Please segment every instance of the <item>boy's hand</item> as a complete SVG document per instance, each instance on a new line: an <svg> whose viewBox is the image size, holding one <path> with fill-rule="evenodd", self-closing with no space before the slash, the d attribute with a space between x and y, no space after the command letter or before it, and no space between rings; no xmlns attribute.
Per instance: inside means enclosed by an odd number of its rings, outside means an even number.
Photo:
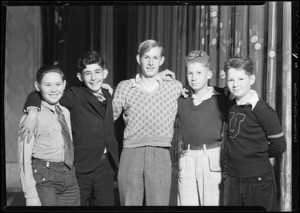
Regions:
<svg viewBox="0 0 300 213"><path fill-rule="evenodd" d="M21 141L24 141L26 136L28 135L27 139L27 143L29 143L33 135L35 129L37 125L38 120L37 118L37 114L38 110L35 108L30 108L28 114L24 120L21 124L19 128L19 136L21 137Z"/></svg>
<svg viewBox="0 0 300 213"><path fill-rule="evenodd" d="M183 88L182 95L184 98L187 98L189 94L189 90L185 88Z"/></svg>
<svg viewBox="0 0 300 213"><path fill-rule="evenodd" d="M175 76L174 72L171 71L167 69L166 70L159 72L158 75L162 80L167 81L171 81L175 80Z"/></svg>
<svg viewBox="0 0 300 213"><path fill-rule="evenodd" d="M111 86L109 84L103 83L101 87L104 89L107 89L111 95L113 94L113 90Z"/></svg>

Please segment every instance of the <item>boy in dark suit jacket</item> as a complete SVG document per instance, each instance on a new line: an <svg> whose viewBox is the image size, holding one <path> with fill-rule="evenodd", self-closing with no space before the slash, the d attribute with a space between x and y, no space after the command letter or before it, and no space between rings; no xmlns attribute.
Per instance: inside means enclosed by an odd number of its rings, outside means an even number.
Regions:
<svg viewBox="0 0 300 213"><path fill-rule="evenodd" d="M115 138L112 102L112 97L108 90L102 88L103 81L108 76L108 70L105 68L104 63L97 52L93 51L89 51L82 56L78 62L79 71L76 76L83 84L79 87L72 87L66 90L60 101L61 105L69 109L71 116L72 133L74 142L74 165L76 169L76 175L80 189L81 203L82 206L114 206L114 200L113 183L115 171L118 165L118 144ZM27 98L24 109L27 109L28 106L40 107L40 98L37 92L32 92ZM35 125L36 121L36 110L28 110L31 117L28 122Z"/></svg>

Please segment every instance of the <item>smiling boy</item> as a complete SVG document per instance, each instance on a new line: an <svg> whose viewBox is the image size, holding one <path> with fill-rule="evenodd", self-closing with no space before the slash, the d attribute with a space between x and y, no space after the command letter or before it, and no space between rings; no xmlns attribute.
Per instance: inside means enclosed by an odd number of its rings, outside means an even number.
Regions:
<svg viewBox="0 0 300 213"><path fill-rule="evenodd" d="M146 206L168 206L170 195L172 167L169 148L170 148L173 135L173 129L175 117L177 110L177 100L182 91L182 84L178 81L164 81L158 76L159 68L164 62L163 48L159 43L154 40L146 40L140 44L136 58L137 61L140 66L140 71L134 79L125 80L120 82L116 88L113 101L114 111L114 119L116 120L122 112L125 125L123 144L123 148L120 161L118 176L119 192L121 205L130 206L141 206L145 203Z"/></svg>
<svg viewBox="0 0 300 213"><path fill-rule="evenodd" d="M118 163L118 144L115 138L112 102L112 97L108 90L101 88L104 81L108 75L108 71L105 67L104 61L96 51L88 51L81 56L78 61L78 70L77 77L83 84L79 87L72 87L66 90L60 101L61 104L70 110L73 136L74 140L74 165L76 169L76 175L80 189L81 206L114 206L114 191L113 186L114 176ZM31 93L27 99L24 109L30 106L35 106L39 107L40 103L39 96L35 93ZM30 112L28 116L36 117L34 112ZM33 117L28 120L35 120Z"/></svg>
<svg viewBox="0 0 300 213"><path fill-rule="evenodd" d="M224 67L227 80L227 87L234 97L230 104L228 122L229 122L227 138L228 140L226 154L227 161L226 168L226 176L224 184L224 204L231 206L260 206L264 207L266 211L278 211L277 202L277 191L273 169L269 158L277 156L283 153L286 149L286 142L277 114L263 99L259 98L257 92L250 87L255 83L255 76L253 70L253 63L250 58L234 57L225 62Z"/></svg>
<svg viewBox="0 0 300 213"><path fill-rule="evenodd" d="M36 131L34 135L28 143L19 139L18 148L21 182L26 201L26 206L80 206L80 196L79 189L75 174L75 169L73 165L74 152L71 133L70 114L67 108L60 105L59 101L63 95L66 84L62 71L57 67L51 65L41 67L36 74L35 88L40 94L42 98L40 111L37 114L38 123ZM61 113L67 123L61 124L58 118ZM68 139L69 143L64 139L63 131L68 132L69 138ZM20 123L25 119L24 114Z"/></svg>

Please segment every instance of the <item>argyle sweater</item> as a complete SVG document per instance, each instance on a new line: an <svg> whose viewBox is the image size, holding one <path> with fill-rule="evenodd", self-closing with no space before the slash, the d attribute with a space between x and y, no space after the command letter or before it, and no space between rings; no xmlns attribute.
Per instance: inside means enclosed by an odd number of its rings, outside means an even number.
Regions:
<svg viewBox="0 0 300 213"><path fill-rule="evenodd" d="M286 150L286 143L278 117L275 111L263 100L259 99L252 111L251 105L237 105L235 99L230 103L229 116L228 136L227 153L227 160L226 171L228 175L244 178L257 176L272 170L272 166L269 159L282 153Z"/></svg>
<svg viewBox="0 0 300 213"><path fill-rule="evenodd" d="M133 80L134 79L122 81L118 84L114 94L113 102L114 116L114 120L117 120L121 113L123 112L123 117L125 124L123 147L128 148L146 146L154 146L171 147L171 143L174 130L174 122L177 111L178 104L177 101L182 92L182 84L178 81L161 81L159 88L152 92L148 92L134 85Z"/></svg>

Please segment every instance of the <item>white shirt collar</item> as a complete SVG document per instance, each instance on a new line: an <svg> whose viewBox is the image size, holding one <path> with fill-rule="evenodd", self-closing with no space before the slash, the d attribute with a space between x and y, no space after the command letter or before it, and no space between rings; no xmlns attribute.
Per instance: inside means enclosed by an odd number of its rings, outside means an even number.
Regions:
<svg viewBox="0 0 300 213"><path fill-rule="evenodd" d="M132 84L131 87L135 87L138 85L136 84L141 84L141 75L143 75L139 73L134 77L136 78L130 79L130 80ZM157 80L160 85L163 81L158 75L156 79Z"/></svg>
<svg viewBox="0 0 300 213"><path fill-rule="evenodd" d="M213 86L208 86L208 90L206 94L205 92L205 95L201 97L199 97L195 94L192 94L191 98L192 98L194 103L196 106L200 104L205 100L209 99L210 98L214 95L218 95L221 94L217 92Z"/></svg>
<svg viewBox="0 0 300 213"><path fill-rule="evenodd" d="M254 90L250 90L251 96L251 98L250 98L243 103L239 102L236 98L236 101L237 105L249 105L247 104L251 105L251 109L253 110L259 100L259 98L257 92Z"/></svg>
<svg viewBox="0 0 300 213"><path fill-rule="evenodd" d="M47 108L51 110L52 112L56 112L55 106L58 105L61 110L63 111L63 107L58 103L56 105L52 105L43 100L41 101L41 105L42 105Z"/></svg>

